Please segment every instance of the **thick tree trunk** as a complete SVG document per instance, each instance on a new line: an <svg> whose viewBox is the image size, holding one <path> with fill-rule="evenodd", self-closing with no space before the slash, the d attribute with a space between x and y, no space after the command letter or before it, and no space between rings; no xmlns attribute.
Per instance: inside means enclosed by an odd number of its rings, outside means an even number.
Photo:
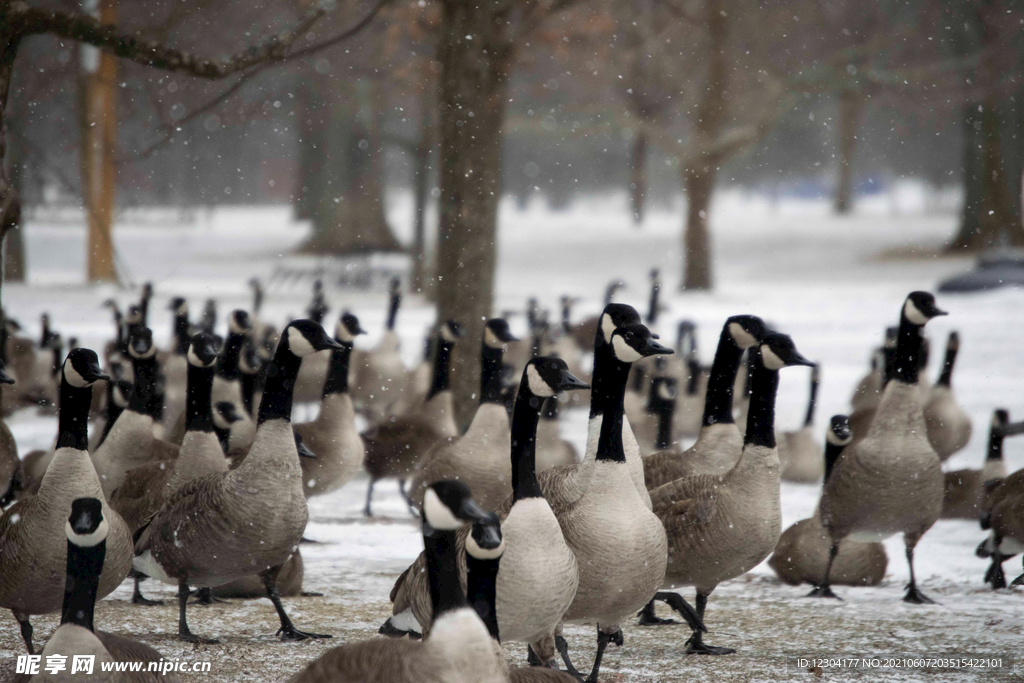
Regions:
<svg viewBox="0 0 1024 683"><path fill-rule="evenodd" d="M710 234L708 219L712 194L718 171L717 167L706 163L701 168L684 170L683 177L687 202L687 210L684 228L683 248L685 263L685 271L682 290L710 290L713 286Z"/></svg>
<svg viewBox="0 0 1024 683"><path fill-rule="evenodd" d="M631 180L630 184L632 209L634 223L638 225L643 222L647 189L647 171L646 166L648 147L648 134L645 126L641 125L633 139L631 158Z"/></svg>
<svg viewBox="0 0 1024 683"><path fill-rule="evenodd" d="M321 154L324 162L319 179L310 184L310 173L305 173L304 186L309 189L310 196L300 202L300 211L310 211L313 227L312 234L299 251L331 255L402 250L385 220L383 193L383 155L375 119L377 98L371 90L377 86L366 80L359 80L354 87L328 82L318 89L324 98L311 118L313 126L322 126L324 130L314 149L307 145L305 156Z"/></svg>
<svg viewBox="0 0 1024 683"><path fill-rule="evenodd" d="M420 99L420 125L419 136L414 152L414 235L412 249L412 273L410 290L430 295L433 289L426 252L426 218L429 202L431 175L430 160L434 134L433 110L436 102L436 95L433 89L425 87Z"/></svg>
<svg viewBox="0 0 1024 683"><path fill-rule="evenodd" d="M458 422L465 425L478 403L480 341L485 320L492 315L496 253L497 208L501 192L501 145L507 93L510 48L503 33L508 25L497 16L498 3L487 1L475 5L458 0L443 0L438 54L441 68L439 91L440 179L440 217L437 259L438 319L455 319L464 326L468 335L455 349L453 384Z"/></svg>
<svg viewBox="0 0 1024 683"><path fill-rule="evenodd" d="M834 211L839 214L849 213L853 207L853 179L852 166L860 120L864 103L863 97L858 92L851 90L844 90L839 93L838 102L838 155L837 176L834 201Z"/></svg>
<svg viewBox="0 0 1024 683"><path fill-rule="evenodd" d="M25 278L25 256L22 223L21 198L23 198L26 150L20 135L9 134L7 148L8 152L7 166L11 185L19 198L14 209L7 217L3 230L3 280L10 282L23 282ZM0 159L0 163L4 163L4 159Z"/></svg>

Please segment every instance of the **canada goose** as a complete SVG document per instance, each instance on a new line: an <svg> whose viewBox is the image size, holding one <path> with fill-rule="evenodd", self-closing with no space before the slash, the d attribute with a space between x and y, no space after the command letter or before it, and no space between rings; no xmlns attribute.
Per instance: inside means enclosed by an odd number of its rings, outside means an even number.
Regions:
<svg viewBox="0 0 1024 683"><path fill-rule="evenodd" d="M323 393L323 387L329 364L329 353L315 353L304 360L297 379L294 395L294 401L301 403L308 403L318 401ZM320 324L328 311L329 307L324 294L322 281L318 279L314 281L312 299L306 310L308 318Z"/></svg>
<svg viewBox="0 0 1024 683"><path fill-rule="evenodd" d="M1004 409L996 409L993 413L991 422L986 457L981 470L962 469L945 473L945 490L941 518L946 519L962 519L977 520L982 511L981 506L985 493L984 483L1006 477L1006 470L1003 460L1003 444L1009 422L1009 412Z"/></svg>
<svg viewBox="0 0 1024 683"><path fill-rule="evenodd" d="M53 348L59 337L50 327L50 319L49 314L44 312L41 316L41 331L37 349L34 354L33 362L27 372L23 375L19 375L18 389L23 401L40 406L49 406L55 403L57 392L57 388L52 375L53 359Z"/></svg>
<svg viewBox="0 0 1024 683"><path fill-rule="evenodd" d="M743 352L761 340L767 331L767 326L758 316L738 315L728 318L722 328L707 388L701 429L695 444L685 451L668 450L655 453L643 458L643 471L648 491L678 478L697 474L723 474L734 466L742 453L743 439L733 417L733 398L734 382Z"/></svg>
<svg viewBox="0 0 1024 683"><path fill-rule="evenodd" d="M18 453L16 442L8 426L0 418L0 508L4 507L11 502L22 489L24 482L24 469ZM14 380L6 373L2 362L0 362L0 385L14 384Z"/></svg>
<svg viewBox="0 0 1024 683"><path fill-rule="evenodd" d="M305 595L321 595L313 593L306 593L302 590L304 577L304 563L299 548L292 555L285 563L278 576L277 581L278 592L280 597L295 597ZM266 588L261 578L257 575L250 575L209 589L211 594L215 598L236 598L241 599L266 597ZM198 604L205 604L201 593Z"/></svg>
<svg viewBox="0 0 1024 683"><path fill-rule="evenodd" d="M329 309L323 289L323 283L321 279L316 279L313 284L313 294L312 299L306 311L307 317L318 324L322 324L324 318Z"/></svg>
<svg viewBox="0 0 1024 683"><path fill-rule="evenodd" d="M498 578L497 617L505 641L525 642L546 664L554 659L554 640L547 637L553 632L575 596L578 576L575 556L565 542L558 521L539 488L536 465L536 433L543 401L557 392L588 388L569 372L564 360L553 357L540 357L530 361L524 369L514 409L511 443L512 496L498 509L507 542L506 553ZM426 557L422 554L399 578L393 590L393 615L381 628L382 633L395 634L414 629L424 632L430 625L431 606L424 571ZM460 551L471 547L465 529L457 536ZM416 619L417 625L411 625L410 616Z"/></svg>
<svg viewBox="0 0 1024 683"><path fill-rule="evenodd" d="M57 447L35 496L24 498L8 508L0 519L0 606L11 610L18 621L29 653L33 653L30 615L51 613L60 609L63 593L67 540L61 532L74 499L85 497L96 498L101 501L109 528L107 560L100 581L98 597L106 596L119 585L130 569L131 553L131 534L121 517L106 504L100 481L87 452L87 421L93 383L107 376L102 373L95 351L78 348L70 352L63 366L61 376Z"/></svg>
<svg viewBox="0 0 1024 683"><path fill-rule="evenodd" d="M913 550L923 534L933 525L941 513L944 488L944 478L939 460L927 439L918 385L919 363L923 327L931 319L946 313L937 308L933 294L915 290L903 303L891 375L866 435L848 447L825 484L821 502L821 518L831 538L830 559L821 582L811 595L818 597L835 597L829 586L829 571L840 541L847 536L860 541L879 540L903 532L910 577L904 601L919 604L931 602L916 586L913 565Z"/></svg>
<svg viewBox="0 0 1024 683"><path fill-rule="evenodd" d="M813 366L810 372L810 384L807 410L803 426L800 430L782 432L778 441L778 450L783 480L801 483L812 483L820 480L824 472L824 462L821 457L822 447L816 440L813 427L820 376L819 366Z"/></svg>
<svg viewBox="0 0 1024 683"><path fill-rule="evenodd" d="M472 606L494 640L500 645L504 631L499 626L497 593L504 555L507 549L502 535L502 544L493 549L482 548L477 540L489 531L481 524L475 523L468 534L465 534L466 588L467 601ZM512 683L578 683L577 679L567 673L558 670L556 665L552 663L553 668L533 665L508 670L508 680ZM503 528L497 531L503 534Z"/></svg>
<svg viewBox="0 0 1024 683"><path fill-rule="evenodd" d="M215 300L211 298L205 302L203 312L198 325L198 331L206 332L208 334L215 334L215 329L217 317L217 305Z"/></svg>
<svg viewBox="0 0 1024 683"><path fill-rule="evenodd" d="M496 516L483 510L473 499L468 488L460 482L445 481L433 483L425 494L422 515L422 528L434 626L427 637L420 641L405 639L379 638L344 645L331 649L306 666L291 679L291 683L326 683L334 681L359 681L363 683L498 683L505 680L505 663L487 628L467 602L460 583L456 534L466 523L481 522L481 533L474 539L483 552L499 550L501 542Z"/></svg>
<svg viewBox="0 0 1024 683"><path fill-rule="evenodd" d="M230 401L236 404L243 418L243 424L251 431L246 442L250 442L254 435L256 426L249 414L244 409L244 402L242 396L242 375L239 365L243 350L248 340L251 329L247 312L239 309L232 312L229 318L229 331L216 366L212 396L213 402Z"/></svg>
<svg viewBox="0 0 1024 683"><path fill-rule="evenodd" d="M574 338L581 349L590 350L597 333L601 315L588 318L581 322L571 326L571 333ZM625 282L621 280L613 280L606 287L603 304L605 308L611 303L617 291L626 287ZM563 317L567 317L567 313L563 312Z"/></svg>
<svg viewBox="0 0 1024 683"><path fill-rule="evenodd" d="M16 385L17 379L17 372L10 360L8 349L12 341L8 326L8 322L1 307L0 309L0 366L8 377L12 379L15 383L0 383L0 416L6 416L12 414L20 405L20 399Z"/></svg>
<svg viewBox="0 0 1024 683"><path fill-rule="evenodd" d="M741 365L741 369L737 374L735 385L739 392L739 397L735 402L734 415L735 413L735 423L740 426L746 425L750 399L751 389L751 385L752 367L754 360L748 349L744 356L744 361Z"/></svg>
<svg viewBox="0 0 1024 683"><path fill-rule="evenodd" d="M551 397L544 401L542 409L540 422L537 429L537 473L543 472L553 467L565 465L575 465L579 459L577 450L572 443L562 438L559 426L559 415L560 403L558 397Z"/></svg>
<svg viewBox="0 0 1024 683"><path fill-rule="evenodd" d="M140 294L140 299L138 304L138 308L140 316L140 324L143 326L148 326L148 315L150 302L154 293L152 282L145 282L142 287Z"/></svg>
<svg viewBox="0 0 1024 683"><path fill-rule="evenodd" d="M768 557L778 542L781 530L780 473L774 426L778 373L783 367L813 364L798 352L790 336L771 332L747 352L753 360L750 365L751 395L742 454L736 465L723 475L700 475L674 480L651 491L654 512L665 525L669 546L669 561L665 577L665 588L695 586L697 615L703 620L708 597L721 582L742 575ZM687 654L721 655L735 653L733 649L704 644L701 630L696 627L687 643ZM659 591L653 600L678 601L678 595ZM652 610L650 603L643 612Z"/></svg>
<svg viewBox="0 0 1024 683"><path fill-rule="evenodd" d="M661 375L650 379L647 401L642 419L635 423L631 420L630 425L633 429L642 457L670 448L673 442L673 420L677 397L677 380L673 377Z"/></svg>
<svg viewBox="0 0 1024 683"><path fill-rule="evenodd" d="M502 394L501 369L504 345L516 339L511 333L507 321L495 317L485 322L481 352L481 389L479 406L466 433L445 441L440 441L422 456L414 471L409 491L409 501L417 509L422 503L422 496L433 481L456 479L465 483L474 493L474 499L487 510L496 509L511 492L512 469L507 455L511 436L509 421Z"/></svg>
<svg viewBox="0 0 1024 683"><path fill-rule="evenodd" d="M402 296L399 278L393 278L390 284L388 313L384 332L376 347L368 352L354 354L352 361L356 374L356 378L352 394L357 407L361 409L372 423L379 423L392 413L391 408L399 391L403 388L406 369L399 353L399 340L395 330L395 323Z"/></svg>
<svg viewBox="0 0 1024 683"><path fill-rule="evenodd" d="M186 619L186 607L190 583L199 587L215 586L250 574L257 568L280 619L282 640L301 640L321 635L296 630L281 604L276 585L277 576L299 542L308 518L294 434L291 427L292 391L302 358L316 351L341 347L314 322L298 319L286 326L274 357L259 410L258 425L252 448L238 469L193 479L169 497L136 542L135 569L178 587L179 607L179 638L191 642L208 642L190 633ZM237 491L246 491L251 495L238 495Z"/></svg>
<svg viewBox="0 0 1024 683"><path fill-rule="evenodd" d="M330 352L330 364L327 371L320 411L315 421L294 425L294 429L310 450L316 454L315 458L301 458L306 498L323 494L338 489L352 478L362 466L365 454L365 447L355 425L355 411L348 389L349 360L355 336L365 333L356 317L347 311L341 315L335 329L335 339L341 347Z"/></svg>
<svg viewBox="0 0 1024 683"><path fill-rule="evenodd" d="M52 656L67 657L66 670L73 670L71 659L75 655L94 655L91 680L146 683L169 679L159 673L110 674L102 672L102 662L159 662L164 658L158 651L140 642L94 629L94 611L101 573L105 560L109 524L103 516L101 501L94 498L82 498L72 501L70 514L64 526L67 549L66 573L61 622L42 650L43 661ZM19 673L14 679L14 683L33 681L75 680L78 675L40 673L34 676ZM170 680L180 680L175 674L170 673Z"/></svg>
<svg viewBox="0 0 1024 683"><path fill-rule="evenodd" d="M242 405L246 413L251 416L255 414L257 405L255 401L256 393L259 384L265 379L262 375L265 364L263 357L259 354L257 345L251 337L243 346L239 359L240 382Z"/></svg>
<svg viewBox="0 0 1024 683"><path fill-rule="evenodd" d="M187 365L186 356L190 342L188 307L186 300L177 296L170 303L169 308L174 314L173 324L172 347L162 360L161 369L164 379L163 426L168 433L172 431L176 422L185 409Z"/></svg>
<svg viewBox="0 0 1024 683"><path fill-rule="evenodd" d="M783 532L769 561L771 567L781 580L791 585L798 585L805 582L816 584L824 573L829 554L830 540L821 523L820 512L816 507L813 517L798 521ZM842 540L831 573L831 582L844 585L865 586L877 585L884 577L888 562L884 546L877 542L863 543L847 538ZM843 449L852 439L846 415L835 415L831 420L824 449L824 475L827 480Z"/></svg>
<svg viewBox="0 0 1024 683"><path fill-rule="evenodd" d="M125 475L129 470L151 461L171 459L177 456L178 447L168 442L156 439L153 434L157 362L155 356L156 351L149 328L136 326L129 337L128 352L132 359L135 379L127 407L121 412L106 438L93 454L92 459L103 486L105 496L109 496L123 483Z"/></svg>
<svg viewBox="0 0 1024 683"><path fill-rule="evenodd" d="M883 382L884 369L886 361L886 350L880 347L871 352L869 371L859 381L850 399L851 410L856 411L860 409L877 406L877 402L881 393Z"/></svg>
<svg viewBox="0 0 1024 683"><path fill-rule="evenodd" d="M679 388L673 420L673 433L678 437L695 437L699 435L708 381L706 369L701 365L697 351L696 325L692 321L684 320L679 323L675 348L679 358L670 359L668 363L668 374L676 378Z"/></svg>
<svg viewBox="0 0 1024 683"><path fill-rule="evenodd" d="M589 681L596 682L603 653L609 642L621 643L620 619L644 606L663 581L667 554L665 530L648 506L630 472L624 443L627 424L624 413L623 402L630 365L637 360L657 354L671 354L672 350L659 344L643 324L633 323L616 327L607 338L609 342L596 348L591 410L598 430L595 459L590 466L589 485L576 502L563 508L552 504L567 543L577 558L580 579L575 598L564 616L564 622L597 622L597 652ZM563 646L560 650L568 670L577 675Z"/></svg>
<svg viewBox="0 0 1024 683"><path fill-rule="evenodd" d="M949 333L942 371L936 383L930 387L923 411L929 441L942 461L964 448L970 440L972 429L970 417L957 402L951 386L951 378L960 344L958 332L954 331Z"/></svg>
<svg viewBox="0 0 1024 683"><path fill-rule="evenodd" d="M1024 552L1024 517L1021 513L1024 508L1024 470L1019 470L1004 479L985 482L986 493L981 506L982 511L979 519L982 529L991 530L989 537L978 546L976 553L979 557L991 557L991 563L983 579L995 589L1006 588L1006 582L1002 567L1003 562L1016 554ZM1017 423L1006 428L1006 432L1019 433L1024 432L1024 423ZM1024 585L1024 573L1013 581L1012 585Z"/></svg>
<svg viewBox="0 0 1024 683"><path fill-rule="evenodd" d="M456 437L459 433L454 421L454 406L451 392L449 388L451 353L457 340L464 334L457 322L449 320L440 326L435 347L432 384L426 400L413 414L391 417L362 434L365 446L364 466L370 477L364 514L372 517L371 503L373 487L380 478L398 477L400 490L405 498L405 480L412 472L420 458L439 441Z"/></svg>

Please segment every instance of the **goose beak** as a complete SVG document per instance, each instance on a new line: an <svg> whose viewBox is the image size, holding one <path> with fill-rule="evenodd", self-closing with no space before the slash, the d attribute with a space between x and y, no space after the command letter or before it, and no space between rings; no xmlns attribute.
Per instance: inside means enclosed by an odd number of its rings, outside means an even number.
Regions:
<svg viewBox="0 0 1024 683"><path fill-rule="evenodd" d="M1000 430L1004 436L1012 436L1024 433L1024 421L1014 423L1010 423L1000 428Z"/></svg>
<svg viewBox="0 0 1024 683"><path fill-rule="evenodd" d="M557 391L565 391L589 389L590 385L580 380L567 370L562 370L558 383L554 388Z"/></svg>
<svg viewBox="0 0 1024 683"><path fill-rule="evenodd" d="M341 349L344 347L324 332L313 347L318 351Z"/></svg>
<svg viewBox="0 0 1024 683"><path fill-rule="evenodd" d="M493 550L501 546L502 542L502 536L497 517L492 513L488 516L491 518L478 523L475 528L480 530L479 537L474 533L474 539L479 547L485 550Z"/></svg>
<svg viewBox="0 0 1024 683"><path fill-rule="evenodd" d="M215 407L221 416L228 424L232 424L242 419L236 408L234 403L227 401L215 403Z"/></svg>
<svg viewBox="0 0 1024 683"><path fill-rule="evenodd" d="M493 514L486 511L471 497L468 497L463 500L459 510L459 516L465 520L476 522L488 523L493 519L497 522Z"/></svg>
<svg viewBox="0 0 1024 683"><path fill-rule="evenodd" d="M800 352L794 349L787 361L787 365L801 365L816 368L817 364L804 357Z"/></svg>
<svg viewBox="0 0 1024 683"><path fill-rule="evenodd" d="M299 456L312 459L316 459L317 456L303 443L297 433L295 438L296 444L297 452Z"/></svg>
<svg viewBox="0 0 1024 683"><path fill-rule="evenodd" d="M91 363L82 369L85 371L80 373L85 380L90 383L94 383L101 380L105 380L109 381L111 379L101 368L98 363Z"/></svg>
<svg viewBox="0 0 1024 683"><path fill-rule="evenodd" d="M655 340L655 335L651 335L651 337L644 339L645 343L643 347L637 350L645 357L656 355L671 355L675 353L672 349L661 344Z"/></svg>
<svg viewBox="0 0 1024 683"><path fill-rule="evenodd" d="M15 380L6 373L3 368L0 368L0 384L15 384Z"/></svg>

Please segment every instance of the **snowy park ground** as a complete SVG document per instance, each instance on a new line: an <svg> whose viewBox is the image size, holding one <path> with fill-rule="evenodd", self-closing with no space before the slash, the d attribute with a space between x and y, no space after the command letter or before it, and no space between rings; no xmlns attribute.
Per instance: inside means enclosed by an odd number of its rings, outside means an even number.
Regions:
<svg viewBox="0 0 1024 683"><path fill-rule="evenodd" d="M823 364L817 425L822 432L830 414L847 411L849 397L886 325L895 324L902 299L911 289L934 289L940 279L968 268L971 260L937 255L956 225L953 213L926 214L914 201L863 203L853 217L834 218L823 203L785 203L773 208L755 198L724 194L712 214L717 285L711 294L677 294L680 212L653 213L641 231L632 227L620 198L582 201L569 213L503 208L496 310L520 309L531 294L553 309L561 293L586 296L574 318L597 312L606 281L622 277L630 286L619 299L644 308L649 268L660 266L666 282L662 337L674 342L675 321L685 317L698 322L701 359L709 364L723 318L735 313L756 313L791 335L803 354ZM817 677L810 671L787 668L787 655L1013 656L1024 642L1024 590L993 592L981 583L986 564L972 552L984 534L972 521L939 521L917 547L917 573L922 589L940 604L914 607L900 602L908 574L899 537L886 542L890 562L885 580L878 588L837 588L843 602L802 599L809 587L783 586L765 564L719 588L709 601L707 642L737 648L738 655L717 658L683 657L685 627L643 628L624 622L625 647L607 652L601 681L782 680ZM96 627L148 641L170 659L213 662L207 681L282 681L329 646L373 636L390 611L388 595L394 580L422 548L417 528L390 481L377 486L373 521L361 516L367 480L362 475L337 492L311 501L307 536L321 543L301 546L306 566L305 590L323 592L325 597L284 600L299 628L335 635L334 640L284 644L273 638L278 623L268 599L189 609L193 631L222 639L221 646L195 646L178 643L173 589L148 580L145 594L167 600L165 607L132 607L130 581L97 606ZM150 323L164 344L171 333L166 301L176 295L189 297L195 317L207 297L217 297L221 314L251 304L245 281L256 275L267 281L279 265L307 263L287 254L305 235L304 227L291 223L287 208L201 210L197 221L180 224L173 211L123 219L114 233L120 257L136 281L153 280L157 294ZM929 377L935 378L947 332L957 328L963 339L953 386L975 423L971 444L947 463L947 469L981 466L991 409L1006 406L1015 420L1023 418L1024 292L1009 290L970 296L939 295L939 305L951 314L928 325L933 348ZM35 335L39 312L48 311L58 332L99 349L112 326L100 302L112 296L127 304L138 292L82 285L84 230L80 221L54 221L41 216L26 231L31 283L4 286L4 307ZM372 347L384 323L385 293L343 291L328 286L332 321L343 306L353 310L370 333L359 344ZM807 375L799 369L783 371L778 407L778 428L796 429L805 410ZM23 411L7 420L22 452L51 446L56 419ZM420 355L423 332L434 310L411 295L399 315L403 351L411 365ZM269 288L263 318L279 323L305 309L311 282ZM783 527L813 513L818 486L782 484ZM915 670L887 673L891 680L966 679L1021 680L1019 670L938 673ZM0 681L9 677L13 657L23 651L15 619L0 614ZM571 626L566 632L579 667L589 666L594 647L593 626ZM564 434L582 449L585 433L584 410L564 413ZM1006 443L1007 469L1024 468L1024 439ZM33 618L38 643L57 625L59 614ZM525 646L511 645L505 649L516 664L525 662ZM396 223L405 224L409 206L398 202L391 212ZM1021 572L1017 557L1006 564L1009 578ZM297 420L311 417L310 408L299 406ZM521 317L510 322L522 333Z"/></svg>

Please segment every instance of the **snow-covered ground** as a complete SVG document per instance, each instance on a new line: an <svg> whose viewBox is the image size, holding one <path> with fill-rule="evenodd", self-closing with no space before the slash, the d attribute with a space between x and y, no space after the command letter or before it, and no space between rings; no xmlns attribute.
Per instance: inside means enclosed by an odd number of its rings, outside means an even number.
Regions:
<svg viewBox="0 0 1024 683"><path fill-rule="evenodd" d="M902 299L911 289L934 289L940 279L968 268L970 260L937 255L956 224L953 214L925 215L911 195L862 203L853 217L834 218L825 203L784 203L774 207L752 196L723 194L712 215L717 288L710 294L678 294L680 212L655 212L640 230L632 227L622 197L584 199L568 213L553 213L534 206L521 213L503 204L496 310L520 309L529 295L554 309L561 293L585 297L574 318L597 312L605 283L618 277L630 284L618 299L645 307L648 270L658 265L667 282L661 332L670 341L679 318L697 321L702 359L709 364L722 321L731 313L756 313L791 335L804 355L823 363L818 423L822 431L829 415L848 410L848 399L886 325L895 324ZM625 647L608 651L602 681L716 680L724 675L746 680L777 680L809 674L787 669L786 654L893 655L1011 654L1019 651L1024 631L1024 591L988 591L980 580L987 564L972 553L983 534L974 522L939 521L918 546L916 568L921 587L941 604L925 608L900 602L908 574L899 537L886 542L890 563L885 582L875 589L837 588L844 602L803 600L807 588L781 585L766 565L720 587L709 601L709 642L738 648L737 656L710 659L682 657L685 628L643 629L624 623ZM334 641L282 644L273 639L277 621L267 599L189 610L193 631L222 638L221 646L184 646L175 640L176 618L171 589L146 582L146 592L170 601L162 608L131 607L129 582L98 606L97 627L143 638L171 658L214 661L208 680L283 680L328 645L371 636L389 613L388 593L395 578L422 548L417 529L389 481L377 487L373 522L360 515L367 481L361 476L336 493L311 501L308 536L323 543L303 546L307 589L326 596L285 600L299 628L336 634ZM190 298L196 316L207 296L218 298L221 314L250 304L246 281L256 275L268 282L277 268L318 263L288 255L306 233L282 207L201 210L197 221L181 224L173 211L127 218L114 232L121 261L135 281L152 280L157 293L151 322L160 341L170 337L170 316L165 302L176 294ZM981 295L939 297L939 304L951 314L928 325L933 347L930 375L934 380L948 330L959 329L963 341L953 385L976 426L970 445L947 463L948 470L981 465L991 409L1006 406L1014 418L1024 417L1022 402L1024 318L1024 291L1005 290ZM57 330L96 348L110 336L109 314L99 304L111 296L127 304L138 292L83 285L84 231L79 221L51 221L41 216L26 231L31 283L4 286L3 306L35 335L39 313L48 311ZM334 317L343 306L355 311L369 333L358 345L373 346L384 323L385 293L327 289ZM796 429L805 410L807 375L803 369L784 370L778 405L779 429ZM421 299L406 297L399 319L404 354L411 365L420 355L422 335L434 312ZM263 317L279 323L305 309L310 281L269 286ZM24 411L7 419L22 452L50 446L56 420ZM817 486L782 484L784 527L811 514L817 499ZM566 630L580 665L588 665L593 652L593 627L572 627ZM9 658L22 650L15 620L0 615L0 656ZM586 415L570 410L563 419L564 434L582 447ZM1010 471L1024 467L1024 440L1007 440L1006 457ZM52 630L57 615L34 618L40 641ZM396 201L390 211L395 224L407 224L408 202ZM524 647L506 648L516 662L524 660ZM922 677L922 671L892 674L908 681ZM1019 558L1006 564L1010 577L1018 574ZM522 317L510 321L522 332Z"/></svg>

